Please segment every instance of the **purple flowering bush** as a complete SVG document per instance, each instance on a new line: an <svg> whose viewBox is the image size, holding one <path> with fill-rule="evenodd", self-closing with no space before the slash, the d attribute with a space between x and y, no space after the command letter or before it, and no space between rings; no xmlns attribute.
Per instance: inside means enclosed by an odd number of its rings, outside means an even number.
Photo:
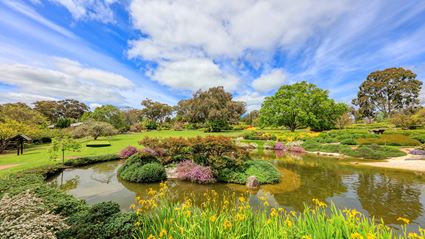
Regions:
<svg viewBox="0 0 425 239"><path fill-rule="evenodd" d="M186 160L179 162L176 169L177 177L183 180L187 180L193 182L204 184L209 183L213 183L216 181L212 172L211 168L209 167L199 165L190 160Z"/></svg>
<svg viewBox="0 0 425 239"><path fill-rule="evenodd" d="M129 147L124 148L119 154L120 157L124 159L127 158L128 158L134 154L138 152L137 148L136 148L132 146L127 146Z"/></svg>

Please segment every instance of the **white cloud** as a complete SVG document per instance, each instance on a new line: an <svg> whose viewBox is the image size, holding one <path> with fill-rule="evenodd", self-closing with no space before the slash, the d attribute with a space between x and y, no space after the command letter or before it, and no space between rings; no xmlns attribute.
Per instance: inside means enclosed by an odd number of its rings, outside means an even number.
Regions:
<svg viewBox="0 0 425 239"><path fill-rule="evenodd" d="M269 91L277 89L284 84L284 83L287 79L286 75L284 73L281 69L273 69L270 73L264 74L259 77L252 82L252 85L254 89L260 92L269 92Z"/></svg>
<svg viewBox="0 0 425 239"><path fill-rule="evenodd" d="M15 86L19 92L12 92L11 96L20 94L29 100L35 99L41 96L48 98L71 98L91 102L121 103L126 99L117 91L128 89L133 85L131 81L121 76L114 73L108 72L98 69L84 67L79 63L68 59L58 58L53 58L53 63L56 64L56 69L51 69L19 64L0 64L0 82L10 85Z"/></svg>
<svg viewBox="0 0 425 239"><path fill-rule="evenodd" d="M114 13L109 6L117 1L111 0L53 0L49 0L65 7L71 14L75 20L92 20L99 21L105 23L114 23Z"/></svg>
<svg viewBox="0 0 425 239"><path fill-rule="evenodd" d="M130 56L138 56L148 59L181 59L180 54L185 56L189 53L200 55L204 54L211 57L240 57L246 49L261 50L269 50L281 47L286 47L304 42L322 28L328 26L346 10L351 1L305 0L295 2L288 0L284 1L280 0L257 1L253 0L230 1L222 0L211 1L177 0L173 1L165 0L134 0L130 6L134 26L148 36L132 43L133 47L130 51Z"/></svg>
<svg viewBox="0 0 425 239"><path fill-rule="evenodd" d="M215 86L223 86L227 90L233 91L238 87L239 79L231 74L224 71L210 60L203 58L192 58L194 59L181 60L183 61L165 62L161 63L159 67L155 71L151 73L150 77L155 80L164 85L174 88L174 89L189 90L195 91L199 89L206 89Z"/></svg>
<svg viewBox="0 0 425 239"><path fill-rule="evenodd" d="M66 29L48 20L39 14L31 8L24 4L22 4L18 1L5 1L4 3L9 7L22 14L40 24L64 36L71 38L78 38L73 33Z"/></svg>
<svg viewBox="0 0 425 239"><path fill-rule="evenodd" d="M265 97L264 95L261 95L255 92L251 93L249 93L236 97L235 100L245 102L247 105L247 112L249 112L253 110L258 110L260 109Z"/></svg>
<svg viewBox="0 0 425 239"><path fill-rule="evenodd" d="M48 97L41 95L33 94L29 93L11 92L4 92L0 91L1 93L0 104L12 102L20 102L28 104L30 104L36 101L45 100L57 100L57 98L52 97Z"/></svg>
<svg viewBox="0 0 425 239"><path fill-rule="evenodd" d="M55 58L54 62L60 71L79 79L90 81L97 83L120 88L128 88L134 86L134 85L131 81L120 75L114 73L101 70L94 68L90 68L84 67L78 62L74 61L64 58Z"/></svg>

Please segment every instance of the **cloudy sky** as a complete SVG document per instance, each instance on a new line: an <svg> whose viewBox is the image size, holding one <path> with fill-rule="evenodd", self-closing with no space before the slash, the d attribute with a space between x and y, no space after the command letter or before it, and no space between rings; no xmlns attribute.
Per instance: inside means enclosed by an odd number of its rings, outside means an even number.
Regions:
<svg viewBox="0 0 425 239"><path fill-rule="evenodd" d="M250 109L259 108L264 97L274 93L281 85L306 80L328 90L331 96L339 101L348 102L355 96L359 85L371 71L396 66L406 67L414 71L420 80L425 78L425 0L402 1L396 0L242 0L235 1L221 0L29 0L0 0L0 103L21 101L29 103L38 100L72 98L83 101L90 105L109 104L139 108L141 99L148 98L171 104L190 96L194 91L220 85L233 93L236 99L246 101Z"/></svg>

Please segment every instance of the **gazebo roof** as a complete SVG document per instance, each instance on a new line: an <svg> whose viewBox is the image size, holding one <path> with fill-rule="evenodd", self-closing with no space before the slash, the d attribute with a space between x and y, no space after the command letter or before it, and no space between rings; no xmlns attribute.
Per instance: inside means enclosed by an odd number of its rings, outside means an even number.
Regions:
<svg viewBox="0 0 425 239"><path fill-rule="evenodd" d="M14 141L20 139L27 140L25 141L29 141L33 140L29 137L23 134L19 134L9 139L10 141Z"/></svg>

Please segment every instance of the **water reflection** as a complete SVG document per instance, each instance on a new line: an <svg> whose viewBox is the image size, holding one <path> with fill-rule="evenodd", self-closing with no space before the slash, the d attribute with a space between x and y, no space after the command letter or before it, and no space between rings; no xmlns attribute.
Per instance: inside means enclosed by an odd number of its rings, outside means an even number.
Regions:
<svg viewBox="0 0 425 239"><path fill-rule="evenodd" d="M313 198L335 203L338 208L354 208L368 215L378 218L383 218L386 223L397 224L396 218L400 216L408 218L418 225L425 226L424 206L425 202L425 178L410 173L372 168L355 167L345 161L311 155L294 155L271 152L259 153L252 157L269 160L276 165L283 175L279 184L261 186L260 190L248 192L252 195L250 202L255 206L258 202L258 197L265 196L271 206L282 206L289 209L302 210L305 204L310 205ZM130 183L117 178L117 172L120 162L116 161L97 164L80 168L66 170L56 177L51 179L52 183L74 195L79 198L85 199L88 203L94 203L111 200L118 202L123 210L128 210L136 196L144 196L148 188L159 189L159 183L146 184ZM246 186L233 184L222 184L202 185L176 180L168 180L169 187L172 192L173 200L184 200L185 196L191 193L202 202L203 193L213 189L222 195L233 193L243 193L247 192Z"/></svg>
<svg viewBox="0 0 425 239"><path fill-rule="evenodd" d="M414 184L408 180L399 179L394 177L389 177L383 174L359 174L359 181L357 191L358 198L362 206L369 214L379 218L384 218L386 223L396 224L399 216L411 219L417 219L423 212L423 205L421 204L420 197L421 193L419 185Z"/></svg>

